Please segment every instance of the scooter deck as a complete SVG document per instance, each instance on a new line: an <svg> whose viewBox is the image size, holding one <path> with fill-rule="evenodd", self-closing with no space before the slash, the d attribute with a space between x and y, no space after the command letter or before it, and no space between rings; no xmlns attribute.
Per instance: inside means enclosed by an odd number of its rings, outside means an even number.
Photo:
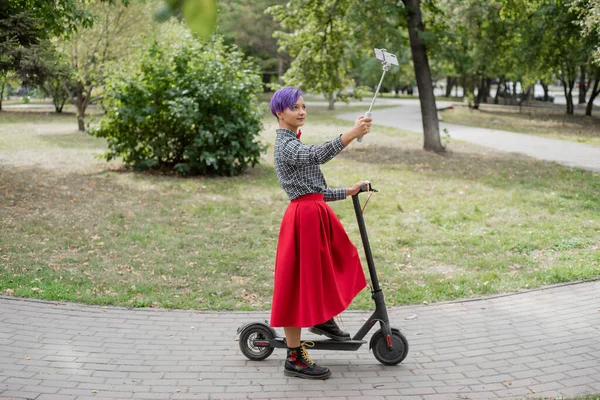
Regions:
<svg viewBox="0 0 600 400"><path fill-rule="evenodd" d="M363 340L355 340L337 341L329 339L317 339L315 340L305 340L302 342L307 342L312 344L315 346L306 346L311 350L333 350L350 351L354 351L361 347L362 345L368 343ZM287 344L285 342L283 337L276 337L268 340L270 347L277 348L287 348Z"/></svg>

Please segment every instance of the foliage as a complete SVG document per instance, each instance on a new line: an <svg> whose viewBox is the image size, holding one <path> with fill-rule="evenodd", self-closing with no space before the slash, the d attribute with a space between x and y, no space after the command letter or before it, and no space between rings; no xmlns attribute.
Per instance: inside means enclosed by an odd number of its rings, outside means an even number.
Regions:
<svg viewBox="0 0 600 400"><path fill-rule="evenodd" d="M577 23L582 29L584 35L591 38L593 42L594 54L594 59L596 64L600 65L600 0L575 0L571 5L571 9L578 14L578 19Z"/></svg>
<svg viewBox="0 0 600 400"><path fill-rule="evenodd" d="M93 16L81 7L83 2L79 0L63 0L59 1L37 0L5 0L3 5L0 9L0 21L6 21L7 18L15 17L24 21L28 24L32 21L36 22L31 25L36 27L37 40L41 40L50 38L53 36L59 36L71 34L81 27L88 27L93 25ZM105 2L110 4L114 4L119 2L125 5L129 4L130 0L98 0L98 2ZM28 36L27 41L30 41L32 37ZM25 44L24 42L20 40L21 44Z"/></svg>
<svg viewBox="0 0 600 400"><path fill-rule="evenodd" d="M405 89L414 87L416 83L413 65L409 49L404 47L404 52L397 54L399 66L392 66L386 73L380 91L381 93L395 91L396 96ZM365 85L375 89L380 81L382 73L382 64L374 57L370 54L360 53L360 58L354 61L355 68L352 73L356 78L357 85Z"/></svg>
<svg viewBox="0 0 600 400"><path fill-rule="evenodd" d="M207 174L232 175L238 174L246 168L258 164L263 146L255 140L261 128L261 113L256 104L256 94L261 88L261 82L252 65L243 59L242 53L234 47L225 46L218 37L207 43L199 43L189 37L182 37L178 45L170 46L156 42L147 49L141 49L137 55L140 61L125 69L117 67L110 72L106 85L104 104L107 114L99 128L90 133L95 136L107 138L109 150L106 154L107 161L121 156L125 163L138 169L163 168L173 168L184 175Z"/></svg>
<svg viewBox="0 0 600 400"><path fill-rule="evenodd" d="M247 56L251 57L262 68L265 83L273 82L275 76L280 77L290 64L289 55L279 51L276 40L273 36L273 32L281 28L269 13L263 11L271 6L284 4L288 0L220 0L219 5L219 11L217 33L223 36L226 43L232 43L239 47Z"/></svg>
<svg viewBox="0 0 600 400"><path fill-rule="evenodd" d="M23 60L21 60L19 72L23 82L27 85L32 85L41 89L45 95L49 96L53 99L53 103L57 112L62 112L65 103L69 97L66 85L70 82L73 76L73 69L67 57L62 53L58 52L54 44L46 40L37 45L33 45L24 52Z"/></svg>
<svg viewBox="0 0 600 400"><path fill-rule="evenodd" d="M348 73L351 67L349 60L351 53L349 43L352 31L352 25L345 17L351 0L327 0L325 1L311 1L307 3L291 2L284 6L280 5L274 6L268 10L286 31L279 31L275 33L281 50L289 53L294 59L290 67L286 72L283 78L286 84L300 87L306 91L322 94L331 100L349 84Z"/></svg>
<svg viewBox="0 0 600 400"><path fill-rule="evenodd" d="M415 78L414 68L411 63L409 41L406 29L406 7L400 2L394 4L384 1L362 2L348 0L322 2L312 1L303 3L289 2L284 6L271 7L268 11L281 21L282 31L276 32L280 49L289 52L295 59L283 79L288 84L303 86L306 90L345 100L345 89L352 84L359 86L368 85L375 89L381 76L381 65L374 59L373 48L385 48L389 51L398 55L401 64L400 68L390 68L381 87L383 91L398 90L407 85L413 86Z"/></svg>
<svg viewBox="0 0 600 400"><path fill-rule="evenodd" d="M64 0L60 1L34 0L23 1L15 0L5 0L0 8L0 71L12 69L18 69L21 53L25 49L56 36L68 36L82 27L89 27L93 25L93 16L82 7L82 2L78 0ZM114 5L119 0L98 0ZM127 5L130 0L121 0L120 3Z"/></svg>
<svg viewBox="0 0 600 400"><path fill-rule="evenodd" d="M154 16L157 21L164 22L174 16L180 20L184 20L191 31L200 37L207 38L211 35L215 26L217 18L217 0L165 0L163 4L157 9Z"/></svg>
<svg viewBox="0 0 600 400"><path fill-rule="evenodd" d="M93 26L82 28L67 38L58 41L57 46L63 55L68 58L73 70L73 76L71 81L63 86L69 90L69 96L77 109L77 117L80 131L85 131L85 117L88 106L96 101L96 90L103 85L105 70L111 62L127 63L132 54L131 50L133 46L151 41L150 37L158 30L158 24L152 21L152 13L154 2L133 2L127 7L118 2L111 3L107 2L93 2L86 5L86 12L94 18Z"/></svg>
<svg viewBox="0 0 600 400"><path fill-rule="evenodd" d="M508 17L516 21L521 28L518 32L522 39L517 46L521 52L528 54L528 58L538 71L542 74L546 71L546 75L551 73L562 82L567 103L566 110L568 114L573 114L572 90L579 75L580 66L586 64L589 57L590 50L577 25L577 13L572 9L570 0L528 0L523 3L513 7L513 11Z"/></svg>

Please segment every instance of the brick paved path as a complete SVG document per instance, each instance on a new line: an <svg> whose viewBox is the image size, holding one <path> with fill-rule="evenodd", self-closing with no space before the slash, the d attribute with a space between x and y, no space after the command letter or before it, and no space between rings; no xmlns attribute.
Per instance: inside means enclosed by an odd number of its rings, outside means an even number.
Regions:
<svg viewBox="0 0 600 400"><path fill-rule="evenodd" d="M0 297L0 399L70 400L105 399L371 399L483 399L564 396L600 392L600 280L473 301L392 308L390 314L393 325L401 328L409 340L410 352L402 364L392 368L379 364L365 346L354 352L312 351L312 357L333 369L332 379L316 382L284 377L282 371L283 350L278 349L264 362L250 362L240 353L236 339L236 328L246 322L263 320L269 316L264 312L202 312L90 307ZM344 316L345 327L354 331L369 314L365 312L346 312Z"/></svg>

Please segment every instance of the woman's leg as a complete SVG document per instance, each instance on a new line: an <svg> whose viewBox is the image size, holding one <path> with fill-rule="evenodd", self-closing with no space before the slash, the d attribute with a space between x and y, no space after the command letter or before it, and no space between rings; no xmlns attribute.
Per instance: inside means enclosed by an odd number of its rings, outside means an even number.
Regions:
<svg viewBox="0 0 600 400"><path fill-rule="evenodd" d="M301 328L299 327L284 327L284 331L287 345L288 348L295 348L300 347L301 343Z"/></svg>

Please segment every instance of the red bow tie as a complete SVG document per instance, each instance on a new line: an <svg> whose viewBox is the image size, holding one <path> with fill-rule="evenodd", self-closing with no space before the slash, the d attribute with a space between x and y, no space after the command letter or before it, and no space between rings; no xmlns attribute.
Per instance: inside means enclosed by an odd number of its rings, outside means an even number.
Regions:
<svg viewBox="0 0 600 400"><path fill-rule="evenodd" d="M302 133L300 129L297 131L297 139L300 139Z"/></svg>

